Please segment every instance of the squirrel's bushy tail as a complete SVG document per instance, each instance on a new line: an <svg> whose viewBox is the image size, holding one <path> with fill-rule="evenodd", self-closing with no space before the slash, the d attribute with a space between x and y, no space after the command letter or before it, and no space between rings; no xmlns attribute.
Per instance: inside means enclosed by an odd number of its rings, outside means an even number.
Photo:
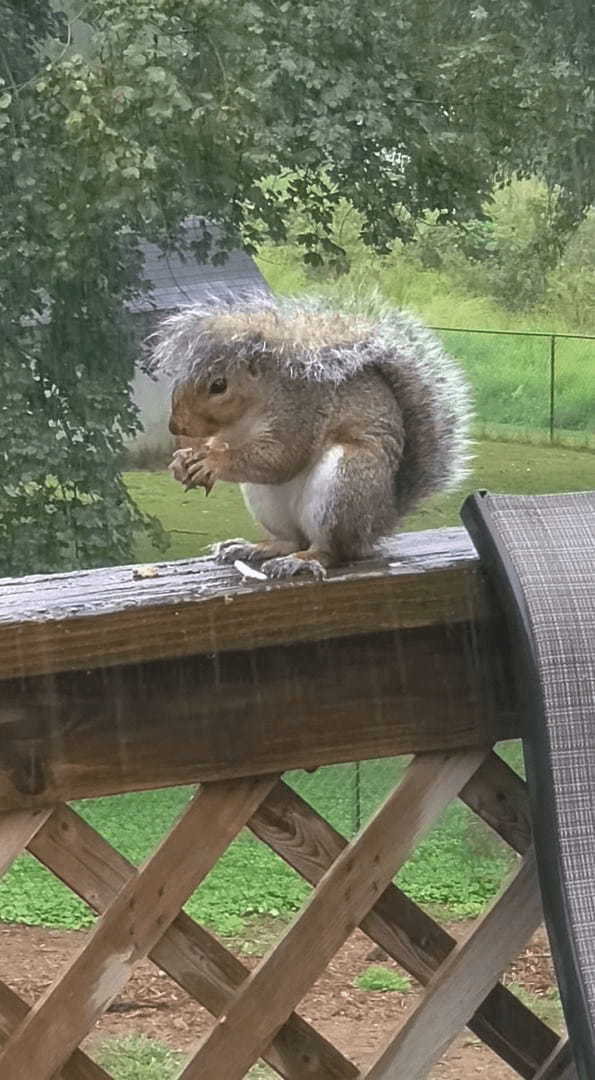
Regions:
<svg viewBox="0 0 595 1080"><path fill-rule="evenodd" d="M408 514L421 499L435 492L455 487L468 473L470 454L469 428L471 415L470 389L458 362L447 353L436 336L410 315L387 305L373 294L342 305L315 298L282 301L279 307L279 320L320 320L328 336L314 349L305 344L285 358L297 376L340 382L371 366L380 372L393 390L402 415L405 433L403 457L395 477L395 499L399 519ZM333 327L337 330L337 339L332 341Z"/></svg>
<svg viewBox="0 0 595 1080"><path fill-rule="evenodd" d="M400 517L408 513L420 499L435 492L453 487L462 481L468 473L470 457L469 425L471 414L471 402L468 384L457 362L447 354L435 335L405 313L393 310L384 314L377 323L375 335L376 365L393 388L402 413L405 432L405 443L402 461L395 478L396 505Z"/></svg>

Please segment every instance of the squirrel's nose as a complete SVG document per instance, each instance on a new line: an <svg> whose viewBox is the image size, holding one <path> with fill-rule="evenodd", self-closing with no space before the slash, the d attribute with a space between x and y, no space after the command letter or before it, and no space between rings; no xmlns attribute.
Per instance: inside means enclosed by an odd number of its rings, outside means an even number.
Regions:
<svg viewBox="0 0 595 1080"><path fill-rule="evenodd" d="M169 422L169 430L172 435L182 436L186 434L184 429L176 420L174 414L171 414Z"/></svg>

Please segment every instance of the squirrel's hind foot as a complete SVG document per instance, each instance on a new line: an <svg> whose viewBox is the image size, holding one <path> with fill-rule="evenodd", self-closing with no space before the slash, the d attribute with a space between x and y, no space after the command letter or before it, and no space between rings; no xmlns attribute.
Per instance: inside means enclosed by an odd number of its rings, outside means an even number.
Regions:
<svg viewBox="0 0 595 1080"><path fill-rule="evenodd" d="M274 540L252 543L241 538L216 543L212 549L212 554L218 562L231 563L238 561L258 564L268 578L279 579L306 574L318 579L326 578L326 565L329 559L325 554L314 549L296 550L296 542Z"/></svg>
<svg viewBox="0 0 595 1080"><path fill-rule="evenodd" d="M214 544L211 550L212 555L218 562L229 563L233 563L237 560L250 562L255 560L255 550L258 545L241 538L236 538Z"/></svg>
<svg viewBox="0 0 595 1080"><path fill-rule="evenodd" d="M215 544L212 550L213 556L220 562L233 563L237 560L259 564L266 560L275 561L276 557L291 555L299 545L299 541L266 540L258 543L253 543L241 538L237 538Z"/></svg>
<svg viewBox="0 0 595 1080"><path fill-rule="evenodd" d="M298 552L284 556L270 559L261 564L262 571L270 578L279 579L304 574L308 574L319 580L324 579L327 573L326 568L321 561L305 552Z"/></svg>

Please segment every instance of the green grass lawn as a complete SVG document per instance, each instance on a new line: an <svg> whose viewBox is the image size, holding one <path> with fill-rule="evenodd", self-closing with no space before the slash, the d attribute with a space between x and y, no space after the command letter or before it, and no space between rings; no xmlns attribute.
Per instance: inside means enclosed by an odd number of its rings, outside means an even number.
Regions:
<svg viewBox="0 0 595 1080"><path fill-rule="evenodd" d="M463 806L453 806L403 869L398 880L414 899L433 908L446 909L451 916L475 915L496 890L510 862L509 854ZM309 890L295 873L247 833L235 842L187 905L187 911L222 933L241 937L250 921L261 916L286 917L300 905ZM595 456L589 452L510 443L478 443L473 476L461 492L433 500L406 522L406 529L425 528L458 523L458 510L465 493L478 487L520 493L586 489L595 486ZM223 485L208 498L197 492L186 493L165 473L132 473L126 478L131 492L144 509L159 516L172 538L167 558L180 558L200 553L214 540L240 535L257 536L236 488ZM183 809L189 797L189 788L176 788L86 801L76 805L86 819L133 862L140 862ZM355 789L359 785L362 820L369 816L396 782L405 763L390 758L383 761L323 768L312 774L297 772L288 777L300 792L339 829L349 836L355 829ZM92 918L85 906L29 856L23 856L0 882L0 919L73 928L87 925ZM153 560L157 554L146 544L139 546L139 561ZM520 762L518 747L507 748L515 765Z"/></svg>

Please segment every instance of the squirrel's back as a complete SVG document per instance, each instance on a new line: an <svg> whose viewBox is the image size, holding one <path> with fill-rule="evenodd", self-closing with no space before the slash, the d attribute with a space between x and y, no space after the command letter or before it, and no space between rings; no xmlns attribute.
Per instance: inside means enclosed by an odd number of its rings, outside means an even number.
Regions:
<svg viewBox="0 0 595 1080"><path fill-rule="evenodd" d="M215 299L183 310L164 322L154 354L154 366L167 369L180 380L210 378L235 365L275 366L285 378L338 385L365 371L377 371L393 391L402 416L405 437L403 455L395 475L395 500L399 518L411 510L421 498L459 483L466 474L469 455L468 430L470 407L469 388L457 363L445 351L436 337L416 320L398 310L385 307L370 312L355 305L341 306L317 299L274 300L267 294L252 294L239 299Z"/></svg>

